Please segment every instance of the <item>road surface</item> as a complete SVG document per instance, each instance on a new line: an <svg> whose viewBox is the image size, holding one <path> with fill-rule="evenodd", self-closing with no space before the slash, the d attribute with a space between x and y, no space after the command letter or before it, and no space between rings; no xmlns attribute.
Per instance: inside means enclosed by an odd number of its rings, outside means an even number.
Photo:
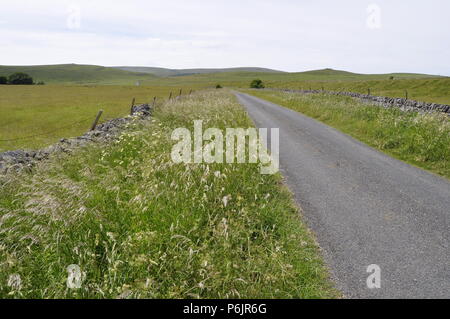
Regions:
<svg viewBox="0 0 450 319"><path fill-rule="evenodd" d="M235 92L240 103L244 105L257 127L280 129L280 169L302 210L307 223L316 235L337 286L347 298L450 298L450 184L447 180L392 158L330 127L302 114L246 94ZM381 288L369 289L367 285L368 265L378 265L381 270Z"/></svg>

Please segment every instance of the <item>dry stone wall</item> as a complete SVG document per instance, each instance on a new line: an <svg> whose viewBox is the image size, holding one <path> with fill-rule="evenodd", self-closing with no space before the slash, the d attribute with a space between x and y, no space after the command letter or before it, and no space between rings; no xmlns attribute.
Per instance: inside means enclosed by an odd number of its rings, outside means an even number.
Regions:
<svg viewBox="0 0 450 319"><path fill-rule="evenodd" d="M89 143L96 142L107 142L115 138L123 129L125 124L131 121L133 117L128 117L124 118L119 118L108 121L98 125L94 131L90 131L79 137L67 139L65 138L60 140L60 142L45 148L38 150L17 150L0 153L0 174L16 172L26 169L30 169L38 162L49 158L52 154L59 153L69 153L75 149L83 146ZM133 107L132 114L137 116L142 119L147 118L151 116L151 108L147 103Z"/></svg>
<svg viewBox="0 0 450 319"><path fill-rule="evenodd" d="M450 105L423 102L402 98L396 98L377 96L370 95L351 92L338 92L332 91L310 90L282 90L288 92L292 92L308 94L317 94L322 93L334 95L339 95L348 96L359 99L363 101L368 102L386 107L396 107L406 111L436 112L440 112L450 114Z"/></svg>

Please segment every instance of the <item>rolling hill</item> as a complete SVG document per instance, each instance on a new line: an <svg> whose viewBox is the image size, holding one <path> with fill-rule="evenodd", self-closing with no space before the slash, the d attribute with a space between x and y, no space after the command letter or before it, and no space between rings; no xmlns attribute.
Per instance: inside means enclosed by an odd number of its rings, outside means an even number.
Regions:
<svg viewBox="0 0 450 319"><path fill-rule="evenodd" d="M126 71L134 72L147 73L162 77L179 76L183 76L201 74L227 73L232 72L250 72L273 73L287 73L285 72L271 69L254 67L248 67L226 68L208 68L200 69L202 68L194 69L172 69L153 67L147 67L125 66L114 67L114 68Z"/></svg>
<svg viewBox="0 0 450 319"><path fill-rule="evenodd" d="M89 65L65 64L61 65L49 65L27 66L0 66L0 75L7 76L16 72L24 72L32 76L35 82L42 81L49 84L127 84L132 85L137 81L150 80L156 76L146 73L131 72L108 67Z"/></svg>
<svg viewBox="0 0 450 319"><path fill-rule="evenodd" d="M180 85L182 84L196 86L211 86L217 83L227 86L247 87L252 79L259 78L270 87L273 85L279 87L286 83L293 83L310 82L313 84L317 82L325 82L329 83L344 82L377 81L388 81L393 76L395 80L406 79L416 79L445 78L431 75L411 73L368 74L363 74L331 69L316 70L303 72L266 72L244 71L235 71L178 76L160 77L154 78L149 82L155 82L166 85Z"/></svg>

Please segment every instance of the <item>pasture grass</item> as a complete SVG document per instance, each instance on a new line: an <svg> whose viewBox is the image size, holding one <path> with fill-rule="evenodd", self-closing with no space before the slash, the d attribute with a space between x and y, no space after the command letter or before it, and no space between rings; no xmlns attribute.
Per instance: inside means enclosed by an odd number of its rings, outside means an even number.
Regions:
<svg viewBox="0 0 450 319"><path fill-rule="evenodd" d="M344 132L382 151L411 164L428 170L450 179L450 121L448 116L439 113L427 114L421 114L417 112L405 112L395 108L386 108L379 106L369 105L349 97L341 96L334 96L323 94L304 94L269 91L246 90L246 92L302 113L323 122Z"/></svg>
<svg viewBox="0 0 450 319"><path fill-rule="evenodd" d="M56 142L62 138L74 137L84 134L90 127L100 109L104 110L100 123L110 119L127 115L130 111L132 97L136 97L136 104L143 103L150 103L156 95L160 101L167 98L172 90L175 95L179 93L179 87L145 86L80 86L46 85L44 86L0 86L0 151L12 150L24 148L29 149L41 148ZM184 93L188 92L189 88L184 88ZM29 138L21 139L21 137L34 136Z"/></svg>
<svg viewBox="0 0 450 319"><path fill-rule="evenodd" d="M158 83L162 85L182 85L196 87L215 87L216 84L220 84L224 87L237 88L249 88L252 80L261 79L267 88L293 89L297 90L304 89L320 90L323 88L329 91L344 91L368 94L368 87L373 95L404 98L406 89L408 93L408 98L420 101L444 104L450 104L450 77L437 77L415 74L394 74L394 80L389 80L390 74L378 74L361 75L347 72L331 70L332 71L321 70L301 73L273 73L237 72L206 74L152 79L142 82L151 85Z"/></svg>
<svg viewBox="0 0 450 319"><path fill-rule="evenodd" d="M109 145L91 145L70 156L62 155L40 165L31 173L0 178L0 298L332 298L340 296L333 288L313 236L302 221L298 208L294 206L291 195L283 185L279 175L260 175L259 164L174 164L170 158L172 146L171 133L178 127L192 128L194 120L202 119L204 128L251 127L252 123L234 97L228 92L221 90L195 94L191 97L167 103L157 108L151 121L132 123L115 142ZM80 289L70 289L66 286L68 265L79 265L84 277Z"/></svg>
<svg viewBox="0 0 450 319"><path fill-rule="evenodd" d="M275 88L297 89L298 90L302 89L307 90L311 88L314 90L321 90L323 86L325 91L338 91L353 92L367 94L369 87L371 95L392 97L399 98L406 98L406 90L409 99L426 102L435 103L446 104L450 105L450 77L444 78L402 79L386 80L342 81L313 81L307 82L303 81L295 82L268 82L268 87Z"/></svg>

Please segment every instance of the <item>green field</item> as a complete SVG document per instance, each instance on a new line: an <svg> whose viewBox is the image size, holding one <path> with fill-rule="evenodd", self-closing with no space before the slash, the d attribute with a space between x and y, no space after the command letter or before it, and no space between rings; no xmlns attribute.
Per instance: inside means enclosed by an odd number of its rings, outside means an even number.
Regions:
<svg viewBox="0 0 450 319"><path fill-rule="evenodd" d="M300 90L300 89L307 90L311 88L315 90L320 90L322 89L330 91L340 91L353 92L367 94L369 87L371 95L405 98L405 91L408 91L408 98L419 101L430 102L450 105L450 77L444 78L403 79L393 80L348 81L310 82L303 81L297 82L269 83L269 87L276 88L284 88Z"/></svg>
<svg viewBox="0 0 450 319"><path fill-rule="evenodd" d="M292 109L319 120L356 138L371 146L406 162L420 167L450 179L450 122L447 115L439 114L420 114L416 112L405 112L395 108L388 109L378 106L371 106L349 97L321 94L305 94L255 90L245 90L245 92Z"/></svg>
<svg viewBox="0 0 450 319"><path fill-rule="evenodd" d="M62 155L38 166L34 172L0 180L0 283L7 283L9 278L20 276L21 286L15 289L4 284L0 285L0 298L331 298L340 296L333 288L312 234L306 227L279 175L260 175L259 164L174 164L170 157L172 145L171 135L174 129L181 127L191 128L194 120L204 119L204 128L252 127L251 121L232 95L224 90L195 94L190 97L162 105L156 109L152 121L137 122L123 132L117 142L100 147L92 145L71 155ZM68 265L77 265L83 275L79 289L67 289Z"/></svg>
<svg viewBox="0 0 450 319"><path fill-rule="evenodd" d="M105 110L100 122L113 118L126 116L130 111L132 99L136 97L136 104L143 103L150 103L156 95L159 101L168 98L170 92L179 93L179 88L172 87L142 86L62 86L44 85L46 86L0 86L0 151L11 150L22 148L39 148L56 142L61 138L73 137L81 135L89 129L97 113L101 109ZM188 91L189 87L184 88L185 95Z"/></svg>
<svg viewBox="0 0 450 319"><path fill-rule="evenodd" d="M430 75L400 73L367 75L329 69L296 73L268 72L264 69L246 68L238 72L233 69L223 69L218 73L207 73L217 71L209 69L173 70L158 68L132 68L138 70L160 74L178 75L162 77L147 73L138 73L105 67L84 65L56 65L52 66L28 66L24 67L0 66L0 75L7 75L13 72L26 72L34 76L36 82L42 80L51 85L39 86L20 86L0 85L0 151L24 148L37 148L51 144L64 137L78 136L87 130L99 109L105 109L103 120L126 115L129 111L129 106L133 97L137 97L137 103L149 102L155 96L166 99L171 91L177 94L182 87L185 94L191 89L211 88L220 83L223 87L246 88L254 78L262 78L267 88L307 89L322 89L334 91L347 91L365 93L369 87L373 95L397 97L404 97L406 89L410 98L422 101L450 104L450 77L434 77ZM201 74L179 76L188 72L201 72ZM136 80L140 82L140 86L135 85ZM394 76L394 80L389 80L389 76ZM35 138L22 138L37 135Z"/></svg>
<svg viewBox="0 0 450 319"><path fill-rule="evenodd" d="M275 73L253 72L229 72L210 74L202 74L185 76L158 78L142 82L151 85L158 83L162 85L188 85L198 87L212 87L216 84L220 84L225 87L248 88L250 83L254 79L261 79L267 88L302 89L306 90L311 89L316 90L343 91L362 93L367 93L369 88L372 95L395 97L404 97L407 89L409 98L421 101L445 104L450 104L450 77L439 77L421 74L396 73L388 74L357 74L343 71L329 70L319 70L299 73ZM395 80L389 80L392 75Z"/></svg>

